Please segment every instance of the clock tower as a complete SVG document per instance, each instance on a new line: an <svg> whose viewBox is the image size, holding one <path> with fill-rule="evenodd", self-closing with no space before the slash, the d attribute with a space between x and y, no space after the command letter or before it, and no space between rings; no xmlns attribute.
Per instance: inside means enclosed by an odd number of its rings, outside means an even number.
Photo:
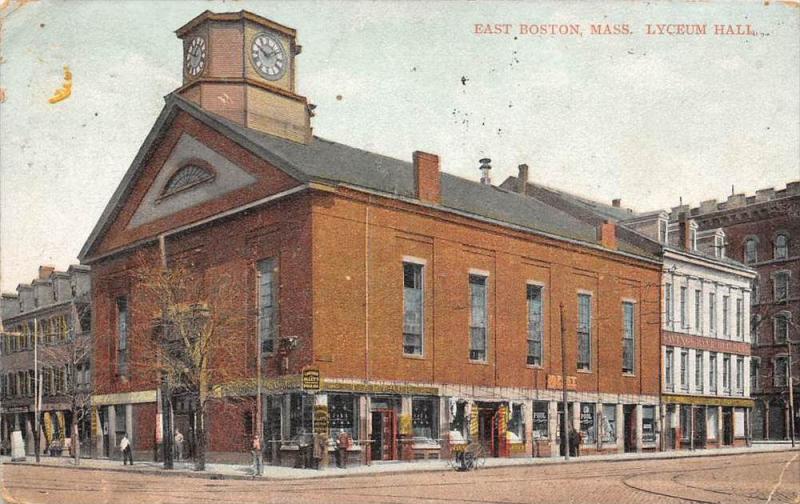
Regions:
<svg viewBox="0 0 800 504"><path fill-rule="evenodd" d="M296 30L279 24L247 11L231 13L215 13L205 11L177 30L176 34L183 42L183 84L177 92L207 110L247 127L300 143L310 143L312 136L310 121L311 111L306 98L296 94L296 57L302 48L296 42Z"/></svg>

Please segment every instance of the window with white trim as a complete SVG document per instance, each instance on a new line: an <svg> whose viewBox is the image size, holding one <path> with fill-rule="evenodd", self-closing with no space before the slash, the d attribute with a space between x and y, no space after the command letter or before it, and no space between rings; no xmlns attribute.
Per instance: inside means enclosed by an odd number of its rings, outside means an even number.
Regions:
<svg viewBox="0 0 800 504"><path fill-rule="evenodd" d="M622 372L632 374L635 370L635 305L631 302L623 302L623 359Z"/></svg>
<svg viewBox="0 0 800 504"><path fill-rule="evenodd" d="M542 366L543 348L543 326L542 303L542 287L528 284L527 287L528 328L527 333L527 341L528 345L527 352L527 364L538 366Z"/></svg>
<svg viewBox="0 0 800 504"><path fill-rule="evenodd" d="M404 289L403 294L404 309L403 328L403 352L407 355L423 355L423 302L424 298L423 289L423 265L404 261L403 266Z"/></svg>
<svg viewBox="0 0 800 504"><path fill-rule="evenodd" d="M578 294L578 325L577 329L578 345L578 350L577 369L582 370L591 370L591 321L592 317L591 308L591 295L587 294Z"/></svg>
<svg viewBox="0 0 800 504"><path fill-rule="evenodd" d="M471 274L469 280L471 307L470 334L470 347L469 356L470 360L485 361L487 356L487 331L488 327L487 286L487 278L483 276Z"/></svg>
<svg viewBox="0 0 800 504"><path fill-rule="evenodd" d="M257 266L258 280L258 301L259 335L262 355L273 353L278 331L277 315L278 311L278 303L276 275L277 271L277 263L275 259L266 259L258 262Z"/></svg>
<svg viewBox="0 0 800 504"><path fill-rule="evenodd" d="M704 387L703 381L704 379L704 365L703 354L704 352L700 350L695 350L695 391L699 393L703 393Z"/></svg>

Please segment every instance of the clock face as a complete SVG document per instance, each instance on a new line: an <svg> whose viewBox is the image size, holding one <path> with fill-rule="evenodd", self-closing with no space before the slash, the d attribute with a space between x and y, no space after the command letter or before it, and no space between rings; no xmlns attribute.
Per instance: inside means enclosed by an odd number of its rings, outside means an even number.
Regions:
<svg viewBox="0 0 800 504"><path fill-rule="evenodd" d="M253 40L251 52L252 63L260 75L266 79L271 80L278 80L284 75L288 67L288 59L281 43L273 36L267 33L259 33Z"/></svg>
<svg viewBox="0 0 800 504"><path fill-rule="evenodd" d="M205 39L202 37L195 37L189 44L186 52L185 63L185 69L187 74L193 77L198 76L204 69L206 61L207 48Z"/></svg>

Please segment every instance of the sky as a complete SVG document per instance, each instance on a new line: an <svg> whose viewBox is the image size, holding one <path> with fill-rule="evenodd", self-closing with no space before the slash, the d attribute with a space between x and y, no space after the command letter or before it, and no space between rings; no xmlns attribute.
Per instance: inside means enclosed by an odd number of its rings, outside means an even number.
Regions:
<svg viewBox="0 0 800 504"><path fill-rule="evenodd" d="M530 180L603 201L621 198L624 206L643 211L726 198L733 190L748 193L800 179L800 10L796 2L644 1L393 2L209 1L38 1L0 0L0 239L0 290L9 291L34 278L40 263L65 269L73 262L163 106L163 97L181 85L181 44L173 31L206 9L216 12L248 10L299 30L298 91L317 106L313 126L317 136L406 160L416 149L439 154L443 171L479 180L478 159L491 157L493 182L500 184L521 162L530 165ZM578 35L531 34L531 25L579 25ZM52 105L47 100L62 85L64 64L73 74L72 96ZM704 24L706 35L649 35L646 31L676 31L678 24ZM714 35L716 24L751 25L751 36ZM591 24L627 25L628 35L592 35ZM511 25L487 35L486 24Z"/></svg>

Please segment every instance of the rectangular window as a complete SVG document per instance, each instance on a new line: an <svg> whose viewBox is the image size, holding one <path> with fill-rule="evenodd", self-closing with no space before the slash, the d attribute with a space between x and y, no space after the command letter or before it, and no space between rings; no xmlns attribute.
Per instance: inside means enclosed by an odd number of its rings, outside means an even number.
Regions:
<svg viewBox="0 0 800 504"><path fill-rule="evenodd" d="M736 299L736 336L738 340L743 340L744 332L744 327L743 299L739 298L740 299Z"/></svg>
<svg viewBox="0 0 800 504"><path fill-rule="evenodd" d="M722 296L722 313L723 321L722 319L723 327L723 332L724 336L728 338L730 337L729 310L729 296Z"/></svg>
<svg viewBox="0 0 800 504"><path fill-rule="evenodd" d="M674 391L674 349L670 347L666 349L665 356L665 382L667 391Z"/></svg>
<svg viewBox="0 0 800 504"><path fill-rule="evenodd" d="M709 329L713 334L716 330L717 319L716 312L716 297L715 293L709 293Z"/></svg>
<svg viewBox="0 0 800 504"><path fill-rule="evenodd" d="M116 298L117 320L118 356L117 365L118 363L118 376L127 376L128 372L128 341L129 321L128 302L125 296Z"/></svg>
<svg viewBox="0 0 800 504"><path fill-rule="evenodd" d="M789 276L788 272L783 271L775 273L773 278L774 288L774 299L779 302L788 300L789 288Z"/></svg>
<svg viewBox="0 0 800 504"><path fill-rule="evenodd" d="M470 275L469 279L471 306L470 341L470 352L469 356L470 360L485 361L487 354L487 330L488 326L487 291L487 278L479 275Z"/></svg>
<svg viewBox="0 0 800 504"><path fill-rule="evenodd" d="M582 435L582 442L585 444L591 444L596 442L595 434L596 430L595 425L595 404L592 403L580 404L580 416L579 420L580 424L580 431Z"/></svg>
<svg viewBox="0 0 800 504"><path fill-rule="evenodd" d="M534 285L527 285L528 325L527 341L528 345L527 354L527 364L538 366L542 365L543 348L542 350L543 334L542 297L542 287Z"/></svg>
<svg viewBox="0 0 800 504"><path fill-rule="evenodd" d="M274 350L274 343L277 337L277 302L276 261L273 259L262 260L257 263L258 285L258 306L259 328L259 336L262 354L271 354Z"/></svg>
<svg viewBox="0 0 800 504"><path fill-rule="evenodd" d="M548 403L540 401L533 401L533 435L534 439L547 439L549 436L548 409Z"/></svg>
<svg viewBox="0 0 800 504"><path fill-rule="evenodd" d="M687 304L687 287L680 287L680 325L683 329L688 327Z"/></svg>
<svg viewBox="0 0 800 504"><path fill-rule="evenodd" d="M704 388L703 384L704 374L704 369L703 352L699 350L695 350L695 392L702 393Z"/></svg>
<svg viewBox="0 0 800 504"><path fill-rule="evenodd" d="M673 318L674 311L673 300L673 291L671 283L665 283L665 303L666 319L666 323L671 326Z"/></svg>
<svg viewBox="0 0 800 504"><path fill-rule="evenodd" d="M419 437L429 439L437 439L437 428L438 422L433 398L414 398L412 401L412 425L414 437Z"/></svg>
<svg viewBox="0 0 800 504"><path fill-rule="evenodd" d="M756 358L751 358L750 367L750 384L751 392L760 392L760 360Z"/></svg>
<svg viewBox="0 0 800 504"><path fill-rule="evenodd" d="M718 393L717 392L717 357L716 353L711 353L709 357L709 391L714 394Z"/></svg>
<svg viewBox="0 0 800 504"><path fill-rule="evenodd" d="M788 338L789 324L789 317L787 313L779 313L774 316L773 320L774 338L774 343L778 344L782 343L786 343Z"/></svg>
<svg viewBox="0 0 800 504"><path fill-rule="evenodd" d="M623 302L623 314L624 318L623 325L623 360L622 373L634 373L635 369L634 365L635 359L635 317L634 304L630 302Z"/></svg>
<svg viewBox="0 0 800 504"><path fill-rule="evenodd" d="M731 356L726 353L723 357L723 390L725 394L731 394Z"/></svg>
<svg viewBox="0 0 800 504"><path fill-rule="evenodd" d="M290 425L290 437L294 437L303 434L309 434L312 432L314 395L299 393L293 393L290 397L290 411L289 415Z"/></svg>
<svg viewBox="0 0 800 504"><path fill-rule="evenodd" d="M738 395L743 395L744 391L744 357L736 357L736 390Z"/></svg>
<svg viewBox="0 0 800 504"><path fill-rule="evenodd" d="M355 404L357 400L356 396L347 394L331 394L328 398L329 420L330 429L332 433L339 433L342 429L356 439L357 411Z"/></svg>
<svg viewBox="0 0 800 504"><path fill-rule="evenodd" d="M523 417L522 404L512 402L510 405L509 417L507 431L507 440L513 443L523 443L525 434L525 426Z"/></svg>
<svg viewBox="0 0 800 504"><path fill-rule="evenodd" d="M694 326L695 332L700 333L702 330L702 291L697 288L694 292Z"/></svg>
<svg viewBox="0 0 800 504"><path fill-rule="evenodd" d="M423 302L424 298L423 291L423 266L415 263L403 263L404 283L403 300L404 304L403 335L403 353L409 355L423 355Z"/></svg>
<svg viewBox="0 0 800 504"><path fill-rule="evenodd" d="M689 387L689 353L687 349L681 349L680 364L681 365L680 372L680 380L681 390L688 391Z"/></svg>
<svg viewBox="0 0 800 504"><path fill-rule="evenodd" d="M655 406L642 406L642 443L653 443L656 441L655 416Z"/></svg>
<svg viewBox="0 0 800 504"><path fill-rule="evenodd" d="M616 404L604 404L602 410L601 437L602 443L616 443L617 438L616 433Z"/></svg>
<svg viewBox="0 0 800 504"><path fill-rule="evenodd" d="M582 370L591 370L591 296L587 294L578 294L578 352L577 369Z"/></svg>
<svg viewBox="0 0 800 504"><path fill-rule="evenodd" d="M719 430L718 415L718 407L712 407L714 406L706 408L707 422L707 436L709 440L714 440L718 439Z"/></svg>
<svg viewBox="0 0 800 504"><path fill-rule="evenodd" d="M774 371L774 386L779 387L786 387L788 383L788 358L783 356L779 357L776 357L774 363L775 368Z"/></svg>
<svg viewBox="0 0 800 504"><path fill-rule="evenodd" d="M691 407L687 405L680 405L679 408L681 436L681 440L688 441L689 439L690 430L691 414Z"/></svg>

